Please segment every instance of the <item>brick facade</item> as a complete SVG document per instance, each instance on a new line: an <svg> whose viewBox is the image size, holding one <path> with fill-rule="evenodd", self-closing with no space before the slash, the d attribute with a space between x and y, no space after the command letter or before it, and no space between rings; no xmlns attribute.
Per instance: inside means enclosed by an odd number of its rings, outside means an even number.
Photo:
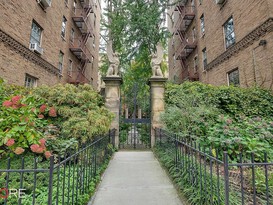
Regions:
<svg viewBox="0 0 273 205"><path fill-rule="evenodd" d="M37 84L40 85L44 84L51 85L59 83L91 83L95 88L97 87L98 73L99 32L100 28L100 14L101 10L99 1L95 4L93 0L67 0L51 0L51 6L46 8L38 1L17 1L13 0L7 1L5 0L0 2L0 50L0 77L4 78L8 83L20 85L24 86L26 73L31 76L37 78ZM90 13L87 13L88 17L84 19L88 24L90 35L86 42L86 47L83 48L91 54L86 59L90 60L83 67L83 58L71 51L71 47L75 47L76 42L85 36L77 24L74 17L86 17L81 13L84 11L83 7L87 8L88 4L90 8ZM42 28L40 46L43 50L42 54L30 50L30 40L32 25L33 22ZM59 56L60 52L64 53L62 71L59 73ZM63 16L66 18L65 35L64 37L61 36ZM68 68L71 60L72 62L72 73L68 73ZM72 44L71 30L74 29L74 40ZM78 69L82 74L78 80ZM50 3L50 0L45 1Z"/></svg>
<svg viewBox="0 0 273 205"><path fill-rule="evenodd" d="M253 0L246 0L242 1L232 0L226 0L221 4L216 4L215 1L205 1L193 0L195 7L195 17L191 22L185 33L190 33L192 27L196 27L198 37L196 38L197 47L184 59L186 67L189 71L189 73L193 73L197 69L193 67L193 58L198 55L198 70L199 80L206 83L217 85L229 85L228 74L235 69L239 69L239 79L241 87L248 87L255 84L268 88L273 89L273 23L273 2L270 0L263 0L259 1ZM169 44L169 56L170 70L169 79L174 80L175 73L172 71L175 63L176 69L180 75L176 82L180 83L188 78L183 75L185 67L181 66L181 59L175 61L173 55L178 56L182 54L176 52ZM231 17L233 20L233 26L235 37L235 42L230 47L226 48L224 25ZM202 14L204 16L205 28L204 34L201 33L201 19ZM203 66L203 49L206 48L207 58L207 64ZM183 25L177 29L170 29L174 33L183 29ZM183 6L188 6L193 3L190 1L184 1ZM180 12L171 8L170 14ZM179 41L174 45L179 46ZM177 38L175 34L173 39ZM175 19L177 22L179 19Z"/></svg>

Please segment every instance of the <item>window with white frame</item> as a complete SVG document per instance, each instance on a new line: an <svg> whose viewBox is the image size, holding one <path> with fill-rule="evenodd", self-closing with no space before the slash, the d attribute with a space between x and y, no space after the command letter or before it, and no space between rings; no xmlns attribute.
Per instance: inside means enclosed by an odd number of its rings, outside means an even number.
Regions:
<svg viewBox="0 0 273 205"><path fill-rule="evenodd" d="M233 17L231 17L224 25L224 30L225 40L225 44L226 48L227 48L234 44L235 42L235 34L234 30Z"/></svg>
<svg viewBox="0 0 273 205"><path fill-rule="evenodd" d="M63 16L62 23L61 35L64 39L65 38L65 34L66 28L67 18L66 20L65 16Z"/></svg>
<svg viewBox="0 0 273 205"><path fill-rule="evenodd" d="M196 0L191 0L191 9L194 13L195 6L195 2L194 1Z"/></svg>
<svg viewBox="0 0 273 205"><path fill-rule="evenodd" d="M192 37L193 43L197 37L196 30L196 28L194 26L192 29Z"/></svg>
<svg viewBox="0 0 273 205"><path fill-rule="evenodd" d="M97 18L95 14L94 15L94 30L96 27L96 25L97 21L96 23L97 19Z"/></svg>
<svg viewBox="0 0 273 205"><path fill-rule="evenodd" d="M68 76L72 77L70 76L72 76L73 68L73 61L71 60L69 60L68 74Z"/></svg>
<svg viewBox="0 0 273 205"><path fill-rule="evenodd" d="M198 69L198 58L199 57L195 56L193 61L194 65L194 72L196 73Z"/></svg>
<svg viewBox="0 0 273 205"><path fill-rule="evenodd" d="M95 36L93 36L93 40L92 45L93 43L93 48L97 47L96 46L96 44L95 40L96 42Z"/></svg>
<svg viewBox="0 0 273 205"><path fill-rule="evenodd" d="M37 43L40 47L41 43L42 31L43 30L34 20L32 23L31 35L30 39L30 43Z"/></svg>
<svg viewBox="0 0 273 205"><path fill-rule="evenodd" d="M237 68L227 73L228 81L228 85L231 86L229 85L238 86L240 85L239 74L239 69Z"/></svg>
<svg viewBox="0 0 273 205"><path fill-rule="evenodd" d="M74 41L75 32L73 28L72 27L70 34L70 42L73 43Z"/></svg>
<svg viewBox="0 0 273 205"><path fill-rule="evenodd" d="M204 35L205 31L205 23L204 14L202 14L200 18L200 26L201 34Z"/></svg>
<svg viewBox="0 0 273 205"><path fill-rule="evenodd" d="M205 47L202 51L203 59L203 67L205 70L205 66L207 65L207 52Z"/></svg>
<svg viewBox="0 0 273 205"><path fill-rule="evenodd" d="M59 73L62 74L63 67L63 63L64 53L61 51L60 50L59 57L59 64L58 69L59 67Z"/></svg>
<svg viewBox="0 0 273 205"><path fill-rule="evenodd" d="M37 78L34 77L28 74L26 74L25 77L25 87L30 88L37 87Z"/></svg>
<svg viewBox="0 0 273 205"><path fill-rule="evenodd" d="M176 65L176 58L174 53L173 56L173 69Z"/></svg>
<svg viewBox="0 0 273 205"><path fill-rule="evenodd" d="M75 0L73 2L73 12L76 13L76 11L77 1Z"/></svg>

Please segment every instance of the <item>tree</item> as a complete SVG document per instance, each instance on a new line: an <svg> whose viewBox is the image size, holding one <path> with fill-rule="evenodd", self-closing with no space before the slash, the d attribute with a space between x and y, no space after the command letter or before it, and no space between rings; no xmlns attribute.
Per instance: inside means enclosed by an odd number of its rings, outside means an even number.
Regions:
<svg viewBox="0 0 273 205"><path fill-rule="evenodd" d="M141 90L138 99L142 96L147 95L148 89L146 84L152 73L150 64L151 60L151 53L155 52L156 46L160 41L164 45L166 45L166 40L169 34L165 22L166 10L169 5L169 0L129 0L125 1L121 0L112 0L108 2L108 7L105 14L108 20L103 19L103 25L108 31L108 41L110 38L113 42L113 47L114 51L120 53L120 64L124 82L122 89L125 92L130 94L134 84L138 84L138 90ZM103 63L107 64L107 60Z"/></svg>

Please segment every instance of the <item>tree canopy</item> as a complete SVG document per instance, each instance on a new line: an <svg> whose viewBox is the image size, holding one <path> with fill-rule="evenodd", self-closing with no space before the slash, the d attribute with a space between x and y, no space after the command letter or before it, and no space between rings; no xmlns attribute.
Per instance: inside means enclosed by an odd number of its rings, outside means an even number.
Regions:
<svg viewBox="0 0 273 205"><path fill-rule="evenodd" d="M142 91L139 97L140 99L148 91L147 84L148 79L152 76L152 70L150 65L151 59L151 54L156 51L156 45L160 42L165 48L167 37L168 39L169 33L166 24L166 10L169 5L169 0L107 0L108 6L105 10L102 25L107 32L106 33L105 39L113 41L113 49L120 54L120 65L124 83L122 88L124 92L129 93L132 89L134 84L138 84L138 90ZM104 63L102 67L104 72L107 70L108 65L107 58L104 58Z"/></svg>

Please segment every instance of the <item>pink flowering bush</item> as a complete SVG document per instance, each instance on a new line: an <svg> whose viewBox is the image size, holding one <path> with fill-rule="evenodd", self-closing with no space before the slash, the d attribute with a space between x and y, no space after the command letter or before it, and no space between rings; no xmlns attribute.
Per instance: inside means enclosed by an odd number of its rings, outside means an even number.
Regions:
<svg viewBox="0 0 273 205"><path fill-rule="evenodd" d="M44 127L48 124L48 120L46 119L44 115L49 116L49 109L47 110L48 105L43 104L36 109L36 103L40 104L38 100L38 102L32 98L24 97L26 96L17 95L3 101L0 110L0 155L20 155L28 151L32 151L33 153L42 154L47 152L47 156L49 156L48 152L46 148L46 142L43 138L43 131ZM56 110L55 110L55 115L57 117ZM53 107L50 109L54 109Z"/></svg>
<svg viewBox="0 0 273 205"><path fill-rule="evenodd" d="M52 87L44 86L38 87L34 89L26 89L19 87L10 85L6 86L2 83L0 78L0 157L4 156L23 155L30 153L42 156L48 158L54 154L64 154L68 148L76 148L79 143L83 143L87 140L98 134L103 134L107 132L110 126L113 117L107 109L103 105L102 97L88 85L81 85L77 86L71 85L57 85ZM51 130L57 130L56 132Z"/></svg>

